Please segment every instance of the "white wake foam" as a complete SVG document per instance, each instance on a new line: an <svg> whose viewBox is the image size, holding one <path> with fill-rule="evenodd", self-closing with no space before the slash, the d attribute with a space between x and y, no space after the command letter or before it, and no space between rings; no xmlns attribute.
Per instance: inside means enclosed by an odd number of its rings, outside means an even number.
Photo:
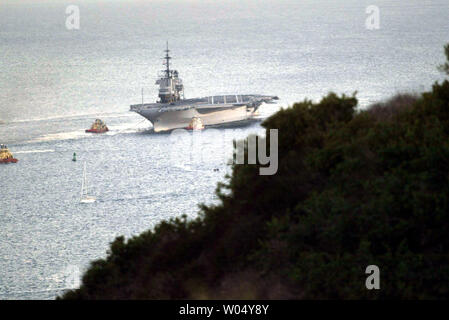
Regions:
<svg viewBox="0 0 449 320"><path fill-rule="evenodd" d="M55 152L55 150L51 149L39 149L35 150L29 150L15 151L14 154L20 154L37 153L48 153Z"/></svg>

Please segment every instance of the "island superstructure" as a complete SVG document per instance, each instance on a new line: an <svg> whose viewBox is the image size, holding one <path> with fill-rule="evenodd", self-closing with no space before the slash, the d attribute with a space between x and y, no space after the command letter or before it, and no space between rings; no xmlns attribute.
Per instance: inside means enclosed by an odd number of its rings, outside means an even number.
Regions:
<svg viewBox="0 0 449 320"><path fill-rule="evenodd" d="M166 131L181 128L191 128L192 120L199 122L205 127L213 126L234 125L242 124L255 119L258 114L257 110L264 103L273 103L274 100L278 100L277 96L249 94L218 95L199 98L184 99L184 87L177 70L170 69L170 59L168 45L165 51L164 64L167 68L161 72L160 77L156 82L159 87L159 100L155 103L139 104L131 105L130 110L141 115L150 121L153 125L155 132Z"/></svg>

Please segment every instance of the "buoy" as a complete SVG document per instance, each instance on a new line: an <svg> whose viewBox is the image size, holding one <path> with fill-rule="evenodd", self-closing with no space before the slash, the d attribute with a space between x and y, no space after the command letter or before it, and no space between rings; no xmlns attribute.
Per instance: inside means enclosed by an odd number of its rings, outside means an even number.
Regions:
<svg viewBox="0 0 449 320"><path fill-rule="evenodd" d="M73 162L77 161L76 158L76 154L74 151L72 161L75 161Z"/></svg>

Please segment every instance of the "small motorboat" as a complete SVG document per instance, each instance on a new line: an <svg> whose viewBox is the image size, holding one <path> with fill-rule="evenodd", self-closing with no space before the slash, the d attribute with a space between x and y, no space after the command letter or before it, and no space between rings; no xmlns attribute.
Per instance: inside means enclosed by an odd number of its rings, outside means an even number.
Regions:
<svg viewBox="0 0 449 320"><path fill-rule="evenodd" d="M109 131L108 127L106 125L102 120L98 119L96 119L92 125L90 129L86 129L85 132L88 133L103 133Z"/></svg>
<svg viewBox="0 0 449 320"><path fill-rule="evenodd" d="M4 164L11 163L17 163L18 161L18 159L14 158L11 152L8 150L7 146L2 144L1 146L0 144L0 163L6 163Z"/></svg>

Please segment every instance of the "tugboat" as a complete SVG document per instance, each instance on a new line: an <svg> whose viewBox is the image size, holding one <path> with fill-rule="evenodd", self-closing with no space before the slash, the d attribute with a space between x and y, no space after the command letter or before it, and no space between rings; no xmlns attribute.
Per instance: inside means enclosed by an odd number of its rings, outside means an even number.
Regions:
<svg viewBox="0 0 449 320"><path fill-rule="evenodd" d="M8 149L7 146L2 144L1 146L0 144L0 163L17 163L19 159L15 159L12 154Z"/></svg>
<svg viewBox="0 0 449 320"><path fill-rule="evenodd" d="M101 120L100 119L96 119L94 123L92 125L90 129L86 129L85 132L88 133L103 133L109 131L109 130L105 123Z"/></svg>
<svg viewBox="0 0 449 320"><path fill-rule="evenodd" d="M188 130L202 130L204 129L204 125L201 119L202 118L197 117L193 117L190 122L188 127L185 128Z"/></svg>

